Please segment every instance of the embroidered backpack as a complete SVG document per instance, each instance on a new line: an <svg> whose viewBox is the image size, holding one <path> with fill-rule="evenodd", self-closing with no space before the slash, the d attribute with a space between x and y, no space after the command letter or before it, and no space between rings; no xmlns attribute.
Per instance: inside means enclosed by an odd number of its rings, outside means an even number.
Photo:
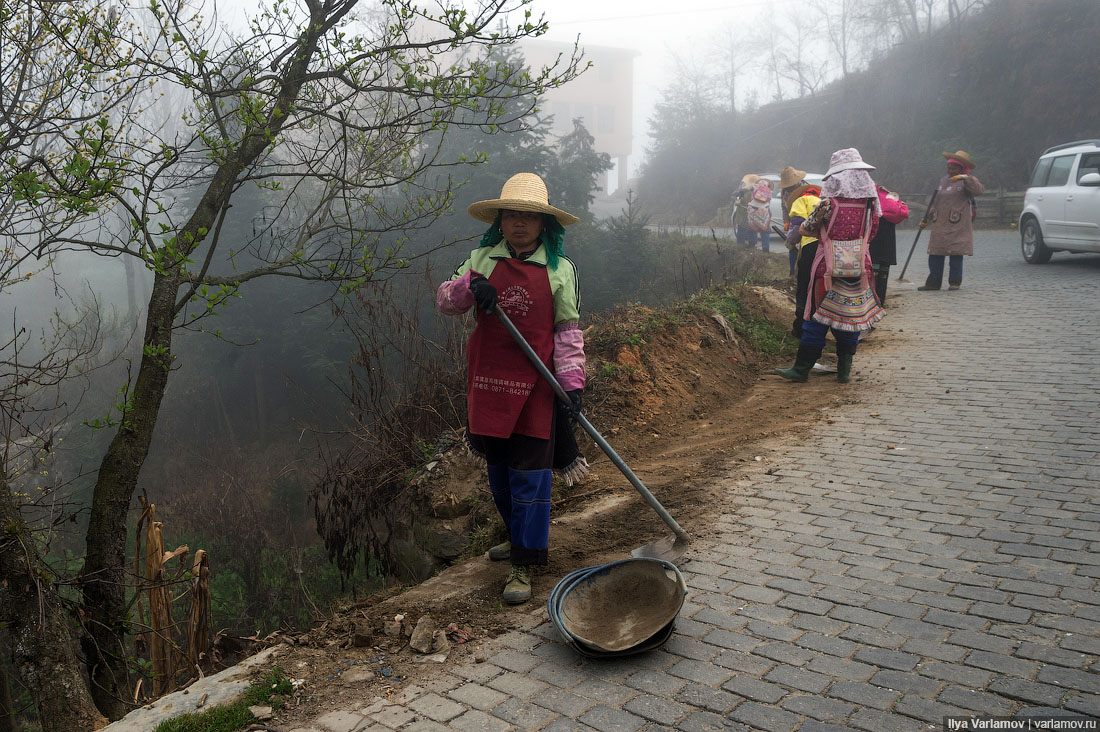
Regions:
<svg viewBox="0 0 1100 732"><path fill-rule="evenodd" d="M771 223L770 207L771 191L770 187L766 181L761 181L753 188L752 195L747 205L747 211L745 225L748 229L758 232L765 232L769 231Z"/></svg>

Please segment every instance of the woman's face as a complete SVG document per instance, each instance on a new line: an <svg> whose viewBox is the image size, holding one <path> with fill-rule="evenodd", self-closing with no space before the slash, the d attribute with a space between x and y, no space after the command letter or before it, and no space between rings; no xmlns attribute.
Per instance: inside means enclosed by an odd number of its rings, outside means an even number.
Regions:
<svg viewBox="0 0 1100 732"><path fill-rule="evenodd" d="M506 241L518 252L526 252L536 247L543 227L543 215L538 212L519 211L504 209L501 212L501 222L500 227Z"/></svg>
<svg viewBox="0 0 1100 732"><path fill-rule="evenodd" d="M947 162L947 170L948 176L953 176L961 174L964 172L964 168L960 164L953 162Z"/></svg>

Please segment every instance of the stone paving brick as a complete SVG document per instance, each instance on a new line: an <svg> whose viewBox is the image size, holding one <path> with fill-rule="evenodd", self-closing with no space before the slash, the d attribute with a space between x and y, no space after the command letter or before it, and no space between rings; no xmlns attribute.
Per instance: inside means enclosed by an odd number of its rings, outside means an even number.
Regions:
<svg viewBox="0 0 1100 732"><path fill-rule="evenodd" d="M395 729L408 723L417 716L415 712L404 706L391 705L393 706L386 706L368 716L374 721L384 726Z"/></svg>
<svg viewBox="0 0 1100 732"><path fill-rule="evenodd" d="M988 687L989 691L1008 698L1051 707L1058 706L1066 692L1066 690L1056 686L1024 680L1005 677L995 679Z"/></svg>
<svg viewBox="0 0 1100 732"><path fill-rule="evenodd" d="M1045 663L1075 668L1083 668L1092 660L1088 654L1081 653L1048 646L1032 642L1022 642L1014 655L1023 658L1041 661Z"/></svg>
<svg viewBox="0 0 1100 732"><path fill-rule="evenodd" d="M717 687L732 675L728 670L712 663L706 663L690 660L684 660L672 667L668 672L671 676L706 684Z"/></svg>
<svg viewBox="0 0 1100 732"><path fill-rule="evenodd" d="M597 704L594 700L557 688L550 688L531 698L529 702L567 717L575 719Z"/></svg>
<svg viewBox="0 0 1100 732"><path fill-rule="evenodd" d="M1065 688L1074 689L1093 694L1100 694L1100 674L1093 672L1086 672L1055 666L1043 666L1039 671L1037 678L1039 682L1058 685Z"/></svg>
<svg viewBox="0 0 1100 732"><path fill-rule="evenodd" d="M453 700L478 710L488 711L508 699L508 695L496 690L477 684L466 684L448 692L447 696Z"/></svg>
<svg viewBox="0 0 1100 732"><path fill-rule="evenodd" d="M625 679L624 684L634 689L666 698L670 698L681 691L689 683L683 679L672 676L667 673L641 670Z"/></svg>
<svg viewBox="0 0 1100 732"><path fill-rule="evenodd" d="M704 642L724 649L748 652L763 642L760 638L730 631L720 629L718 630L713 630L700 639Z"/></svg>
<svg viewBox="0 0 1100 732"><path fill-rule="evenodd" d="M756 679L741 677L734 677L722 685L722 689L742 697L756 701L768 703L776 703L785 696L788 692L779 686Z"/></svg>
<svg viewBox="0 0 1100 732"><path fill-rule="evenodd" d="M471 710L449 722L450 727L461 732L505 732L513 728L508 722L491 716L483 711Z"/></svg>
<svg viewBox="0 0 1100 732"><path fill-rule="evenodd" d="M557 687L564 688L571 687L587 678L586 674L575 668L571 668L555 663L543 663L530 671L529 676ZM574 658L577 652L573 652Z"/></svg>
<svg viewBox="0 0 1100 732"><path fill-rule="evenodd" d="M460 715L466 710L462 704L435 694L428 694L415 700L408 705L409 709L434 721L444 722Z"/></svg>
<svg viewBox="0 0 1100 732"><path fill-rule="evenodd" d="M1016 705L1012 700L973 689L966 689L956 686L948 686L938 695L938 700L946 704L992 716L1009 716L1014 710Z"/></svg>
<svg viewBox="0 0 1100 732"><path fill-rule="evenodd" d="M865 681L875 675L876 667L854 661L848 661L830 656L820 656L813 660L805 667L809 670L848 681Z"/></svg>
<svg viewBox="0 0 1100 732"><path fill-rule="evenodd" d="M492 715L522 729L537 729L553 719L557 715L545 709L519 699L511 699L492 710Z"/></svg>
<svg viewBox="0 0 1100 732"><path fill-rule="evenodd" d="M796 715L781 709L752 702L747 702L740 705L728 714L729 718L742 722L754 729L761 729L770 732L788 732L797 728L801 720Z"/></svg>
<svg viewBox="0 0 1100 732"><path fill-rule="evenodd" d="M1100 696L1079 694L1070 696L1065 703L1066 708L1076 712L1094 717L1100 718Z"/></svg>
<svg viewBox="0 0 1100 732"><path fill-rule="evenodd" d="M864 683L842 681L836 683L826 692L828 696L851 702L862 707L872 707L878 709L887 709L902 695L900 692Z"/></svg>
<svg viewBox="0 0 1100 732"><path fill-rule="evenodd" d="M780 703L783 708L797 714L821 721L841 723L856 710L855 706L838 700L820 696L789 696Z"/></svg>
<svg viewBox="0 0 1100 732"><path fill-rule="evenodd" d="M833 681L832 677L781 664L764 676L764 680L793 688L803 692L822 693Z"/></svg>
<svg viewBox="0 0 1100 732"><path fill-rule="evenodd" d="M796 644L811 650L843 658L851 656L859 647L858 643L816 633L805 633L796 640Z"/></svg>
<svg viewBox="0 0 1100 732"><path fill-rule="evenodd" d="M417 719L406 726L402 728L402 732L448 732L449 727L427 719Z"/></svg>
<svg viewBox="0 0 1100 732"><path fill-rule="evenodd" d="M761 644L752 651L753 654L784 664L799 666L803 665L814 658L815 654L806 649L790 643L773 642Z"/></svg>
<svg viewBox="0 0 1100 732"><path fill-rule="evenodd" d="M622 710L604 706L597 706L580 717L579 721L602 732L633 732L643 726L646 720L641 717Z"/></svg>
<svg viewBox="0 0 1100 732"><path fill-rule="evenodd" d="M733 631L741 629L749 622L750 618L727 613L711 608L705 608L692 615L693 620L727 630Z"/></svg>
<svg viewBox="0 0 1100 732"><path fill-rule="evenodd" d="M776 625L767 622L754 620L746 626L746 630L759 637L782 641L791 641L798 637L802 632L798 629L785 626Z"/></svg>
<svg viewBox="0 0 1100 732"><path fill-rule="evenodd" d="M905 695L895 703L892 712L924 721L937 729L941 729L944 716L959 716L968 714L966 710L923 698L915 695Z"/></svg>
<svg viewBox="0 0 1100 732"><path fill-rule="evenodd" d="M886 630L908 637L923 640L937 642L945 640L950 631L942 626L927 623L919 620L913 620L902 618L895 618L886 625Z"/></svg>
<svg viewBox="0 0 1100 732"><path fill-rule="evenodd" d="M855 654L854 660L863 662L883 668L904 671L909 671L915 668L921 660L918 656L877 648L863 648Z"/></svg>
<svg viewBox="0 0 1100 732"><path fill-rule="evenodd" d="M705 685L696 683L689 683L681 690L671 697L676 701L689 706L720 714L724 714L743 701L742 697Z"/></svg>
<svg viewBox="0 0 1100 732"><path fill-rule="evenodd" d="M985 651L973 651L963 663L969 666L973 666L1009 676L1017 676L1024 679L1033 677L1038 664L1033 662ZM1069 673L1075 673L1067 669L1058 668L1057 670Z"/></svg>
<svg viewBox="0 0 1100 732"><path fill-rule="evenodd" d="M644 694L632 699L624 705L623 710L657 723L674 727L679 720L691 713L692 709L681 704L654 695Z"/></svg>
<svg viewBox="0 0 1100 732"><path fill-rule="evenodd" d="M490 680L487 685L496 690L520 699L527 699L547 688L547 684L532 679L524 675L511 672L507 672Z"/></svg>
<svg viewBox="0 0 1100 732"><path fill-rule="evenodd" d="M714 659L715 664L739 673L751 676L759 676L765 674L776 664L761 657L734 651L725 651Z"/></svg>
<svg viewBox="0 0 1100 732"><path fill-rule="evenodd" d="M871 732L914 732L925 729L922 723L912 719L879 711L863 709L853 715L848 722L850 727Z"/></svg>
<svg viewBox="0 0 1100 732"><path fill-rule="evenodd" d="M488 660L495 665L517 673L527 673L542 661L527 654L511 649L498 652L490 656Z"/></svg>
<svg viewBox="0 0 1100 732"><path fill-rule="evenodd" d="M799 614L789 622L791 626L804 630L812 631L823 634L836 635L850 626L847 623L827 617L813 615Z"/></svg>
<svg viewBox="0 0 1100 732"><path fill-rule="evenodd" d="M913 673L890 670L886 670L877 672L868 682L877 686L904 693L915 694L932 699L943 684L940 680L923 677Z"/></svg>
<svg viewBox="0 0 1100 732"><path fill-rule="evenodd" d="M949 643L956 645L979 650L1002 654L1011 654L1016 644L1012 640L991 636L987 634L970 631L960 630L950 634Z"/></svg>
<svg viewBox="0 0 1100 732"><path fill-rule="evenodd" d="M696 712L680 722L677 728L683 732L715 732L720 731L727 732L732 729L732 725L724 716L720 716L709 712Z"/></svg>
<svg viewBox="0 0 1100 732"><path fill-rule="evenodd" d="M905 636L887 631L858 625L854 625L840 633L840 638L860 643L888 649L897 650L906 640Z"/></svg>
<svg viewBox="0 0 1100 732"><path fill-rule="evenodd" d="M316 719L314 724L325 732L355 732L363 727L366 721L363 716L353 712L347 711L335 711L326 714Z"/></svg>
<svg viewBox="0 0 1100 732"><path fill-rule="evenodd" d="M605 704L614 705L621 705L638 693L631 688L597 679L588 679L570 690L575 693Z"/></svg>

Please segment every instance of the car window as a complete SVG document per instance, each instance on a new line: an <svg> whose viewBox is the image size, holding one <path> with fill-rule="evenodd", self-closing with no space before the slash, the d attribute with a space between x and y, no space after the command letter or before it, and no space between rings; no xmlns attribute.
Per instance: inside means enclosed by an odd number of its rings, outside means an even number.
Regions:
<svg viewBox="0 0 1100 732"><path fill-rule="evenodd" d="M1100 153L1083 154L1076 176L1076 182L1080 182L1081 178L1086 174L1091 173L1100 173Z"/></svg>
<svg viewBox="0 0 1100 732"><path fill-rule="evenodd" d="M1038 162L1034 170L1033 174L1029 183L1029 187L1041 187L1045 185L1046 179L1053 162L1053 158L1041 158Z"/></svg>
<svg viewBox="0 0 1100 732"><path fill-rule="evenodd" d="M1048 187L1065 186L1069 179L1069 174L1076 156L1076 155L1054 157L1051 169L1047 179L1046 186Z"/></svg>

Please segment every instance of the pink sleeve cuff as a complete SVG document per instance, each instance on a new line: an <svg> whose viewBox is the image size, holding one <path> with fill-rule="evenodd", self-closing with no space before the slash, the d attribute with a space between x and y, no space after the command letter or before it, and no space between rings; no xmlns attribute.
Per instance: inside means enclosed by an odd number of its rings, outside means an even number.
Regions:
<svg viewBox="0 0 1100 732"><path fill-rule="evenodd" d="M474 296L470 289L470 282L472 278L483 275L473 270L469 270L457 279L447 281L441 284L437 290L436 301L438 309L443 313L449 315L457 315L468 311L475 303Z"/></svg>
<svg viewBox="0 0 1100 732"><path fill-rule="evenodd" d="M583 389L586 381L585 368L586 360L584 349L583 334L577 322L568 322L555 326L553 360L555 376L562 388L567 391Z"/></svg>

